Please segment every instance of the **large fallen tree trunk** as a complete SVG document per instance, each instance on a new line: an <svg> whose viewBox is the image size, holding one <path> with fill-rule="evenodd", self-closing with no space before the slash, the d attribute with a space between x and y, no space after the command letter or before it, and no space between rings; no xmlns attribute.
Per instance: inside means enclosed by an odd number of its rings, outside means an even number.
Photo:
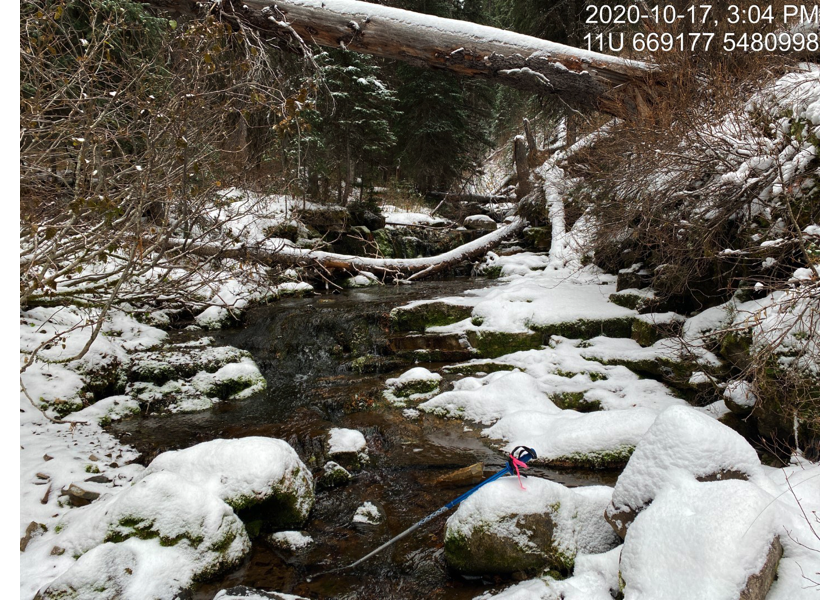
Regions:
<svg viewBox="0 0 840 600"><path fill-rule="evenodd" d="M229 247L203 241L171 239L167 245L171 249L198 256L214 258L232 258L242 260L256 260L271 266L291 266L318 267L330 270L343 270L351 272L371 272L381 277L405 277L409 280L420 279L482 256L508 238L518 233L527 223L522 219L517 219L484 236L438 256L400 259L396 258L381 258L347 255L293 247L283 241L268 239L261 245L236 244Z"/></svg>
<svg viewBox="0 0 840 600"><path fill-rule="evenodd" d="M447 71L466 76L480 77L531 92L556 94L574 108L594 109L624 118L644 111L643 99L650 96L649 81L659 72L655 65L592 52L512 32L462 21L437 17L384 6L350 0L223 0L215 5L223 18L285 40L289 49L300 51L302 43L345 49ZM182 12L197 11L200 0L147 0L149 5Z"/></svg>

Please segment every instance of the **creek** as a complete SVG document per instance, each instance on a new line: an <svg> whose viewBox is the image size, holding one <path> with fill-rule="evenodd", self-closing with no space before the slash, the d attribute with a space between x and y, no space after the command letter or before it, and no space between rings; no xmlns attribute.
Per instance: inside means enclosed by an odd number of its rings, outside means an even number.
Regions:
<svg viewBox="0 0 840 600"><path fill-rule="evenodd" d="M218 580L201 584L194 590L194 600L211 600L219 589L240 585L316 598L376 599L425 598L470 599L503 582L485 579L465 579L448 571L443 556L443 516L353 570L306 581L308 576L354 561L474 485L442 487L436 479L464 466L483 461L485 478L505 466L504 455L480 434L480 425L423 414L411 420L381 397L385 382L412 366L393 362L388 355L388 314L392 308L414 300L450 296L494 283L487 280L459 279L426 282L409 286L380 286L315 297L286 299L249 310L237 326L213 334L217 343L249 350L269 383L266 391L242 401L221 403L209 411L125 420L110 427L114 434L140 451L145 464L161 452L183 448L211 439L265 436L287 440L317 477L324 460L327 434L334 426L361 430L366 438L370 460L347 486L317 492L315 505L305 529L314 542L292 554L278 552L259 538L254 539L252 555L241 567ZM614 484L618 473L538 468L529 469L530 476L545 477L569 486ZM385 516L382 525L351 523L356 509L366 500L378 505ZM361 373L353 367L358 357L367 357L368 372ZM447 390L453 376L446 376L442 389ZM424 363L433 372L444 365Z"/></svg>

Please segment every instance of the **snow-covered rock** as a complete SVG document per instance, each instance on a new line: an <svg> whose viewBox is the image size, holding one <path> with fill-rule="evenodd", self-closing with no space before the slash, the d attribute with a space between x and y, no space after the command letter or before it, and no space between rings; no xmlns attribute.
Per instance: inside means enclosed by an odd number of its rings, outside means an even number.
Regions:
<svg viewBox="0 0 840 600"><path fill-rule="evenodd" d="M469 230L477 230L492 231L497 229L497 224L493 219L486 215L480 214L479 214L466 217L463 222L464 227Z"/></svg>
<svg viewBox="0 0 840 600"><path fill-rule="evenodd" d="M566 572L571 571L578 553L601 553L617 546L620 541L603 518L603 509L609 501L611 489L603 486L572 489L551 481L537 478L523 478L524 491L516 477L506 477L487 485L465 500L447 522L444 545L448 564L457 571L469 574L508 574L516 572L534 572L549 567Z"/></svg>
<svg viewBox="0 0 840 600"><path fill-rule="evenodd" d="M329 431L328 446L328 456L335 461L344 467L351 470L358 470L363 463L367 462L368 456L366 452L367 444L363 434L358 430L342 428L334 428Z"/></svg>
<svg viewBox="0 0 840 600"><path fill-rule="evenodd" d="M616 484L612 499L605 515L618 534L624 537L636 517L663 489L687 480L749 479L761 484L765 479L760 461L755 451L745 439L733 430L699 411L686 407L674 406L663 411L656 419L639 443Z"/></svg>
<svg viewBox="0 0 840 600"><path fill-rule="evenodd" d="M328 489L348 484L352 477L350 473L340 465L333 461L329 461L324 466L324 472L318 480L318 486Z"/></svg>
<svg viewBox="0 0 840 600"><path fill-rule="evenodd" d="M246 519L258 514L271 525L279 528L299 526L306 520L314 502L314 490L313 477L292 448L283 440L259 437L220 439L201 443L186 449L160 454L150 463L143 477L162 471L175 474L183 480L198 485L232 507Z"/></svg>
<svg viewBox="0 0 840 600"><path fill-rule="evenodd" d="M174 345L150 352L138 353L132 356L129 377L132 381L126 388L128 395L143 406L157 411L176 412L187 412L207 409L222 400L241 400L266 389L266 381L248 352L231 347L211 347L212 338L204 338L191 342Z"/></svg>
<svg viewBox="0 0 840 600"><path fill-rule="evenodd" d="M620 568L625 600L668 600L684 597L700 600L762 600L773 581L782 550L780 536L785 534L777 519L775 498L751 482L730 480L706 482L685 481L662 490L649 507L637 517L627 534L621 555Z"/></svg>
<svg viewBox="0 0 840 600"><path fill-rule="evenodd" d="M371 502L365 502L360 506L358 507L351 522L369 525L375 525L380 524L383 520L383 515L379 508Z"/></svg>
<svg viewBox="0 0 840 600"><path fill-rule="evenodd" d="M244 586L236 586L232 588L220 590L216 595L213 600L307 600L306 598L296 595L277 592L257 589Z"/></svg>
<svg viewBox="0 0 840 600"><path fill-rule="evenodd" d="M83 598L92 600L118 598L142 600L149 598L171 598L199 578L210 577L239 563L250 550L250 542L242 522L234 513L232 508L203 488L173 473L153 473L118 493L68 514L59 524L58 548L78 560L48 586L43 598Z"/></svg>
<svg viewBox="0 0 840 600"><path fill-rule="evenodd" d="M313 542L313 538L305 533L297 531L283 531L271 534L267 538L270 544L276 548L288 551L296 551L306 547Z"/></svg>
<svg viewBox="0 0 840 600"><path fill-rule="evenodd" d="M402 374L397 378L391 378L386 381L386 389L384 393L385 398L398 405L406 400L418 401L427 399L438 393L441 379L441 375L434 373L423 367L415 367Z"/></svg>

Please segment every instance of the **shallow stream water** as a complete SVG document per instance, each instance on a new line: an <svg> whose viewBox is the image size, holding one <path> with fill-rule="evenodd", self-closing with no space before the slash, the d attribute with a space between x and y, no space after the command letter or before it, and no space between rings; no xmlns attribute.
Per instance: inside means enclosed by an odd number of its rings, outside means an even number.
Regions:
<svg viewBox="0 0 840 600"><path fill-rule="evenodd" d="M353 570L308 580L310 576L354 561L473 486L443 487L434 480L459 468L483 461L487 477L505 465L503 454L480 434L481 426L424 414L410 420L381 397L385 381L410 367L389 367L386 359L379 372L359 374L350 367L352 356L387 354L387 316L391 309L413 300L456 295L466 290L492 284L488 281L463 279L429 282L402 287L382 286L329 295L284 300L250 310L238 326L214 334L216 342L250 350L269 384L266 392L243 401L223 403L205 412L133 419L115 425L112 430L122 441L140 450L146 463L160 452L187 447L210 439L266 436L287 440L310 467L323 460L326 435L333 426L357 429L365 433L370 461L345 487L317 491L315 506L304 529L315 541L295 554L278 552L256 538L250 558L237 570L216 581L201 584L193 593L196 600L211 600L219 589L241 585L299 595L310 598L383 599L439 598L468 599L507 582L462 578L447 571L442 548L445 517L441 517ZM572 486L614 483L617 473L531 468L529 475L548 478ZM384 523L375 526L351 523L357 507L369 500L384 512ZM425 363L432 371L444 365Z"/></svg>

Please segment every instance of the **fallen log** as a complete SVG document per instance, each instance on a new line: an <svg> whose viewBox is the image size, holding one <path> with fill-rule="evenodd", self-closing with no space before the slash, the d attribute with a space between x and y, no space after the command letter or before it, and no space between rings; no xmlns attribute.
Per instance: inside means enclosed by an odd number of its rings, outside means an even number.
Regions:
<svg viewBox="0 0 840 600"><path fill-rule="evenodd" d="M438 192L427 192L426 195L430 200L440 201L444 200L455 203L495 204L511 202L512 198L506 195L485 195L464 193L460 194L456 193Z"/></svg>
<svg viewBox="0 0 840 600"><path fill-rule="evenodd" d="M443 70L464 76L479 77L527 91L560 96L570 106L580 109L592 109L622 117L643 113L645 98L650 97L648 80L654 79L660 71L656 65L597 53L491 27L352 0L222 0L214 5L222 17L239 26L245 26L283 40L286 49L303 52L301 43L338 48L406 62L419 66ZM146 0L150 6L183 12L196 12L203 3L198 0Z"/></svg>
<svg viewBox="0 0 840 600"><path fill-rule="evenodd" d="M384 277L397 278L406 276L409 281L424 278L456 265L482 256L522 229L526 223L523 219L518 218L499 229L438 256L407 259L365 257L296 248L283 241L269 238L259 245L237 244L225 246L215 243L185 239L171 239L166 244L166 248L186 254L219 259L229 258L241 260L256 260L270 266L292 266L313 267L354 272L368 271Z"/></svg>

